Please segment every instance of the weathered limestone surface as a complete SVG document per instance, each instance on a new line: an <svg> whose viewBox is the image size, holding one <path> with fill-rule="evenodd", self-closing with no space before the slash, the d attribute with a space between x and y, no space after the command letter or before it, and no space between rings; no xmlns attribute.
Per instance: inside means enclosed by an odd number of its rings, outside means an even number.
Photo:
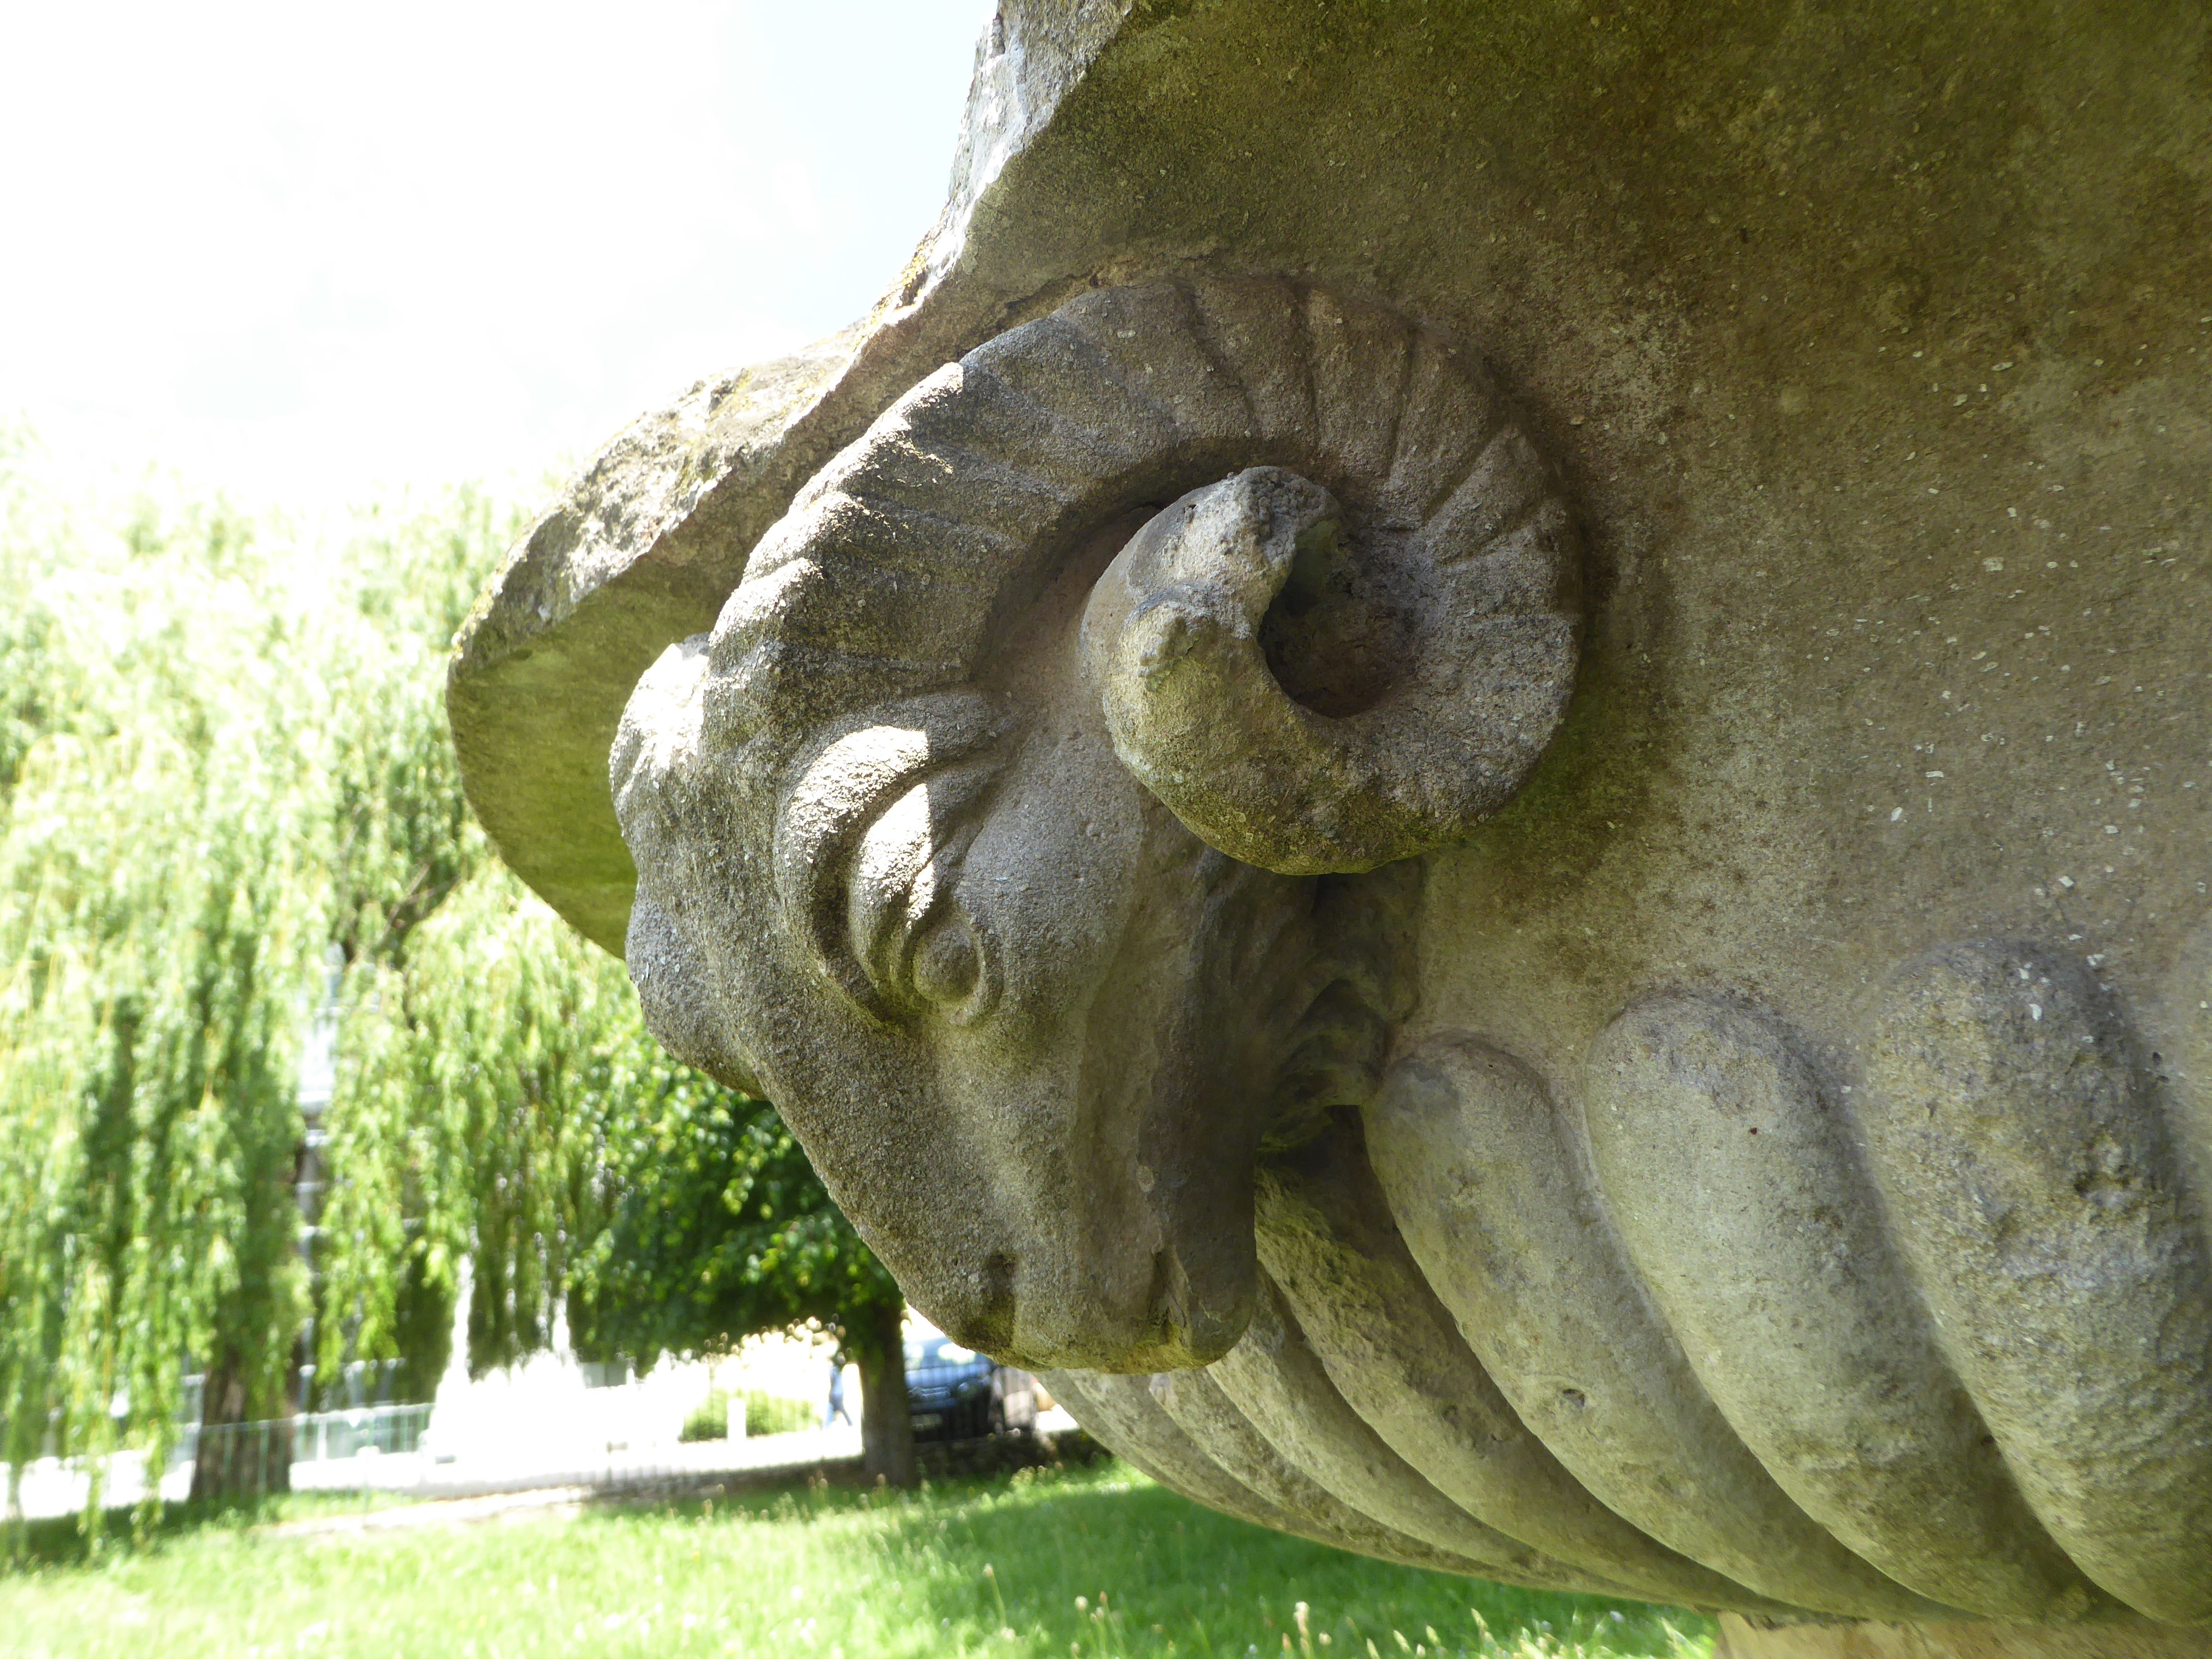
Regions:
<svg viewBox="0 0 2212 1659"><path fill-rule="evenodd" d="M1736 1615L1723 1614L1714 1659L2198 1659L2205 1650L2202 1632L2143 1624L2074 1626L2063 1631L2002 1624L1859 1625L1841 1629L1814 1626L1756 1629Z"/></svg>
<svg viewBox="0 0 2212 1659"><path fill-rule="evenodd" d="M811 453L794 433L852 364L854 341L848 333L796 357L702 381L671 408L641 418L605 450L519 544L459 642L447 702L471 800L512 866L592 939L619 952L635 876L600 786L615 726L639 672L672 639L708 626L743 572L745 552L781 510Z"/></svg>
<svg viewBox="0 0 2212 1659"><path fill-rule="evenodd" d="M450 702L472 799L517 870L629 966L655 1029L678 1054L777 1100L836 1194L922 1308L965 1341L1042 1367L1102 1438L1202 1503L1388 1559L1731 1610L1727 1652L1782 1656L2212 1653L2212 14L2187 3L1601 9L1551 0L1417 7L1009 3L986 36L948 212L876 313L802 358L709 382L623 436L520 548L461 643Z"/></svg>

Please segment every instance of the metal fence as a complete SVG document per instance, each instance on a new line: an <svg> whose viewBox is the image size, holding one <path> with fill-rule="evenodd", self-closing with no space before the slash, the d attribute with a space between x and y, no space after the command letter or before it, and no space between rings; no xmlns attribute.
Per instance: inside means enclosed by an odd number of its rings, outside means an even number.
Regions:
<svg viewBox="0 0 2212 1659"><path fill-rule="evenodd" d="M380 1455L404 1455L418 1450L433 1408L426 1404L373 1407L298 1415L287 1419L222 1425L195 1425L185 1430L173 1455L173 1465L197 1463L209 1471L210 1478L228 1490L264 1492L289 1485L284 1472L294 1465L345 1460L370 1450Z"/></svg>
<svg viewBox="0 0 2212 1659"><path fill-rule="evenodd" d="M106 1462L102 1500L111 1507L137 1503L152 1488L180 1500L191 1488L248 1501L289 1491L385 1492L420 1499L550 1492L717 1491L769 1478L848 1478L862 1449L857 1425L701 1443L621 1444L599 1434L561 1431L595 1426L563 1422L544 1437L532 1433L489 1446L433 1439L428 1404L361 1407L272 1420L208 1426L179 1425L167 1463L157 1471L137 1451L125 1451ZM986 1395L962 1389L961 1410L928 1424L913 1395L921 1466L929 1474L993 1473L1051 1455L1064 1434L1040 1433L1041 1390L1027 1372L994 1366ZM37 1516L76 1514L90 1500L92 1472L84 1460L46 1457L27 1465L21 1495L26 1513ZM0 1511L10 1472L0 1465ZM949 1367L972 1382L977 1366Z"/></svg>

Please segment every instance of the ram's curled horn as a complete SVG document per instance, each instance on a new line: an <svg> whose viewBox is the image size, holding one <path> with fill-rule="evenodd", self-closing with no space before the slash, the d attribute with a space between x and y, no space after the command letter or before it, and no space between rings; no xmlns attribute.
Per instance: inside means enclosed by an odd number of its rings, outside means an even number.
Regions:
<svg viewBox="0 0 2212 1659"><path fill-rule="evenodd" d="M1085 654L1123 763L1199 836L1229 855L1290 875L1364 870L1460 840L1516 792L1559 721L1571 683L1577 646L1573 542L1565 514L1518 432L1498 423L1446 351L1415 336L1407 357L1433 353L1431 373L1402 379L1396 404L1377 399L1366 416L1395 440L1387 468L1327 447L1316 459L1351 501L1291 470L1258 466L1185 495L1152 520L1128 544L1096 589L1085 617ZM1316 384L1346 368L1316 357Z"/></svg>
<svg viewBox="0 0 2212 1659"><path fill-rule="evenodd" d="M1095 290L989 342L914 387L810 483L759 544L714 635L707 729L724 744L790 737L884 702L974 680L1028 601L1116 520L1156 513L1100 586L1085 621L1091 661L1122 760L1205 841L1237 858L1288 873L1359 870L1450 842L1509 798L1534 764L1565 711L1578 645L1578 550L1571 522L1550 475L1468 353L1390 312L1285 282L1206 280Z"/></svg>
<svg viewBox="0 0 2212 1659"><path fill-rule="evenodd" d="M1263 466L1189 494L1152 519L1124 549L1095 592L1085 617L1085 652L1121 759L1196 835L1233 857L1290 875L1359 870L1420 854L1461 838L1517 788L1561 713L1574 659L1573 621L1546 608L1559 584L1548 570L1514 572L1533 592L1466 595L1415 566L1346 557L1343 511L1328 491L1292 472ZM1340 614L1302 654L1309 701L1293 698L1272 665L1306 616L1333 603ZM1501 596L1536 601L1536 614L1497 608Z"/></svg>

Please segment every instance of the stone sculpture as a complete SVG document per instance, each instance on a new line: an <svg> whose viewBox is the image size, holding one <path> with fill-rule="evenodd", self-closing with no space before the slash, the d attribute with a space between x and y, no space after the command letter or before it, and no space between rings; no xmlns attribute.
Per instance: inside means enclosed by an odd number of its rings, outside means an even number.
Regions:
<svg viewBox="0 0 2212 1659"><path fill-rule="evenodd" d="M1766 428L1759 461L1698 459L1749 437L1691 420L1592 445L1536 374L1503 374L1458 286L1419 262L1331 279L1247 236L1237 250L1072 260L1018 300L992 268L1043 258L1018 161L1054 151L1055 111L1103 83L1067 145L1094 149L1127 84L1147 119L1194 64L1267 63L1311 27L1219 12L1153 21L1084 6L1005 12L987 40L956 201L917 289L811 358L713 388L623 441L518 552L456 660L453 712L473 797L517 866L628 962L653 1028L679 1056L777 1100L831 1188L920 1306L962 1341L1035 1367L1103 1440L1200 1503L1388 1559L1724 1610L1735 1654L2212 1652L2211 908L2203 896L2204 729L2202 500L2203 372L2138 392L2163 422L2089 465L1964 465L1999 427L1929 437L1987 523L1922 526L1946 487L1840 475L1771 349L1711 364L1717 397ZM599 819L557 823L513 776L526 754L605 758L632 879ZM2074 416L2045 399L2006 416L2056 456ZM1825 59L1788 72L1790 96L1843 108ZM1856 408L1858 467L1895 441L1879 404ZM2146 273L2137 331L2171 341L2177 314ZM1455 84L1406 123L1449 151ZM2117 530L2049 529L2069 489ZM1620 73L1660 76L1660 37Z"/></svg>

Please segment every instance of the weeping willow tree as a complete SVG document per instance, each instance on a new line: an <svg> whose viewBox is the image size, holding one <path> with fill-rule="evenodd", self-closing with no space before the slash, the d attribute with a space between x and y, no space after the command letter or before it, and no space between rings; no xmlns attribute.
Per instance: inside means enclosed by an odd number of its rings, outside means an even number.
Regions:
<svg viewBox="0 0 2212 1659"><path fill-rule="evenodd" d="M467 1363L477 1375L550 1345L565 1309L587 1349L712 1352L757 1328L812 1321L896 1356L897 1289L830 1203L772 1110L674 1065L646 1033L622 964L584 941L500 866L465 808L441 701L449 639L515 526L479 496L459 493L416 512L359 514L319 533L203 507L141 507L112 529L41 494L15 447L0 449L0 1450L15 1483L27 1459L143 1447L162 1467L195 1372L210 1425L283 1418L356 1360L397 1360L399 1398L428 1399L447 1364L457 1297L468 1284ZM337 963L335 1080L316 1157L326 1186L313 1228L302 1226L301 1061ZM195 1492L283 1485L284 1470L223 1462L203 1432Z"/></svg>
<svg viewBox="0 0 2212 1659"><path fill-rule="evenodd" d="M643 1037L621 965L584 941L501 868L485 862L392 955L357 959L349 976L337 1088L330 1115L331 1190L322 1223L328 1251L320 1353L326 1366L347 1353L399 1359L423 1397L442 1368L463 1263L469 1268L468 1367L477 1375L549 1346L575 1256L599 1229L608 1141L623 1134L629 1058Z"/></svg>
<svg viewBox="0 0 2212 1659"><path fill-rule="evenodd" d="M188 1370L204 1373L206 1421L216 1424L284 1415L313 1293L296 1200L300 1056L332 944L355 963L392 959L406 935L486 858L468 831L435 696L444 646L507 529L482 500L462 495L414 517L356 520L336 547L216 508L142 507L118 528L100 528L40 490L16 439L0 449L0 1449L15 1480L27 1458L144 1445L159 1466L176 1430Z"/></svg>

